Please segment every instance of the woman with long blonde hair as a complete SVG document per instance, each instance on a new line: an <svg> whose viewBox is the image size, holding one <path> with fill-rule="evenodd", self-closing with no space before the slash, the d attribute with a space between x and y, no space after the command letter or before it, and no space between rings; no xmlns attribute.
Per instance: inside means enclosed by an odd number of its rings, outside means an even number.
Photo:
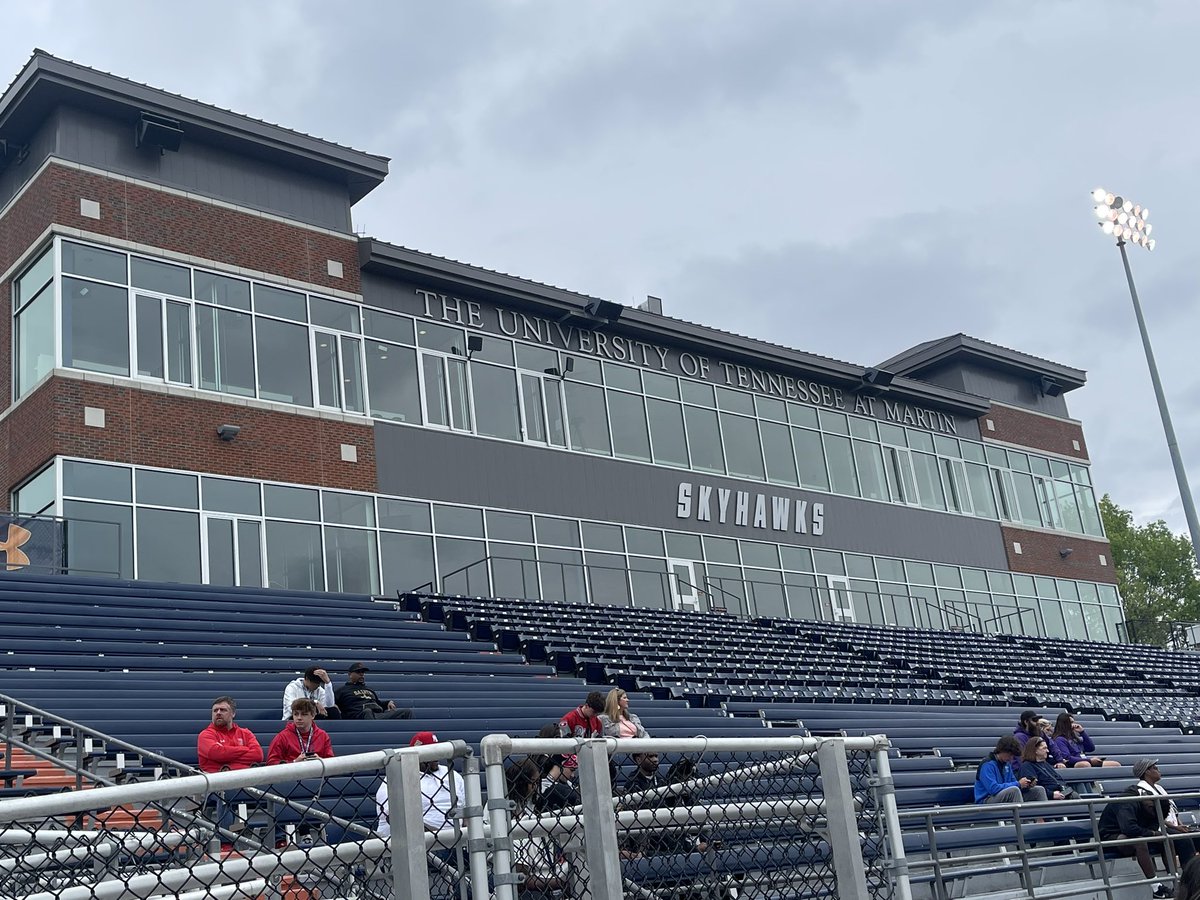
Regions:
<svg viewBox="0 0 1200 900"><path fill-rule="evenodd" d="M620 688L614 688L607 695L604 712L598 717L603 727L603 736L622 738L644 738L649 736L636 714L629 712L629 700L627 692Z"/></svg>

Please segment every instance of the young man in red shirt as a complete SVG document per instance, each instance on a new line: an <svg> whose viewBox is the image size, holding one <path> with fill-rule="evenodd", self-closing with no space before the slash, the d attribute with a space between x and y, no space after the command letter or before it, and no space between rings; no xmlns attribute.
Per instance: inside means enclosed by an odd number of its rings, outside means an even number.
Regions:
<svg viewBox="0 0 1200 900"><path fill-rule="evenodd" d="M263 761L263 751L253 732L233 723L236 713L236 703L232 697L220 696L214 700L211 706L211 724L199 734L197 741L198 767L205 773L248 768Z"/></svg>
<svg viewBox="0 0 1200 900"><path fill-rule="evenodd" d="M308 698L298 698L292 702L291 721L274 737L269 746L267 756L267 765L296 762L316 758L331 758L334 753L328 733L316 725L317 704Z"/></svg>
<svg viewBox="0 0 1200 900"><path fill-rule="evenodd" d="M559 723L559 733L561 737L589 738L602 736L603 730L598 716L605 708L604 695L598 691L593 691L588 694L584 703L568 712Z"/></svg>

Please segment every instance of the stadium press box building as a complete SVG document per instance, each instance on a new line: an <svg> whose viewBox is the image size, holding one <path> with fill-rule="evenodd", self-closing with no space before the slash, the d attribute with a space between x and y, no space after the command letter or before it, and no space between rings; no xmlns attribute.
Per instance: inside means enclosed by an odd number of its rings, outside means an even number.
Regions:
<svg viewBox="0 0 1200 900"><path fill-rule="evenodd" d="M381 594L410 589L699 609L705 611L1119 640L1123 616L1079 421L1070 418L1064 396L1086 382L1077 369L961 335L932 340L870 367L842 362L668 317L653 304L632 308L354 234L351 208L387 176L388 160L36 52L0 98L0 293L12 314L1 318L5 409L0 425L0 474L9 508L8 565L45 555L44 538L66 570L148 580L272 586Z"/></svg>

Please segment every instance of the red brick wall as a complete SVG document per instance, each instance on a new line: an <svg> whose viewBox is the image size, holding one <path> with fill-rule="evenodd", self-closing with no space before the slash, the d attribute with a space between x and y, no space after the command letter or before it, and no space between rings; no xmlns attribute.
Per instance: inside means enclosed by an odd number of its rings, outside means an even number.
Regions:
<svg viewBox="0 0 1200 900"><path fill-rule="evenodd" d="M1001 526L1009 568L1016 572L1098 582L1117 583L1110 545L1104 540L1086 539L1076 535L1051 533ZM1022 554L1015 554L1013 542L1021 543ZM1059 551L1070 547L1072 553L1064 559ZM1106 557L1107 565L1100 565L1099 555Z"/></svg>
<svg viewBox="0 0 1200 900"><path fill-rule="evenodd" d="M1053 418L1003 406L995 405L979 420L980 432L984 439L990 439L1060 454L1082 460L1087 460L1087 448L1081 426L1073 422ZM987 420L991 420L995 430L988 430ZM1079 450L1074 449L1072 441L1079 441Z"/></svg>
<svg viewBox="0 0 1200 900"><path fill-rule="evenodd" d="M71 455L91 459L363 491L376 491L374 432L370 425L266 410L213 400L188 398L55 376L33 393L0 424L0 464L5 494L54 455ZM84 426L84 406L105 409L105 428ZM241 426L241 432L233 442L222 442L216 435L217 426L228 423ZM359 461L352 463L341 460L341 443L355 444Z"/></svg>

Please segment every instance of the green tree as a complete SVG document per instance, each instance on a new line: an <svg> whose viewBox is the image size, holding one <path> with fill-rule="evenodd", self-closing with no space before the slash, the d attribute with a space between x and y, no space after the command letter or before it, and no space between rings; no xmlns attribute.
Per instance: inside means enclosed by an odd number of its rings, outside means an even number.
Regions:
<svg viewBox="0 0 1200 900"><path fill-rule="evenodd" d="M1131 638L1139 643L1165 644L1169 633L1169 622L1200 622L1200 579L1192 546L1187 536L1172 533L1164 521L1160 520L1141 526L1135 525L1131 511L1118 507L1106 493L1100 501L1100 510L1110 544Z"/></svg>

